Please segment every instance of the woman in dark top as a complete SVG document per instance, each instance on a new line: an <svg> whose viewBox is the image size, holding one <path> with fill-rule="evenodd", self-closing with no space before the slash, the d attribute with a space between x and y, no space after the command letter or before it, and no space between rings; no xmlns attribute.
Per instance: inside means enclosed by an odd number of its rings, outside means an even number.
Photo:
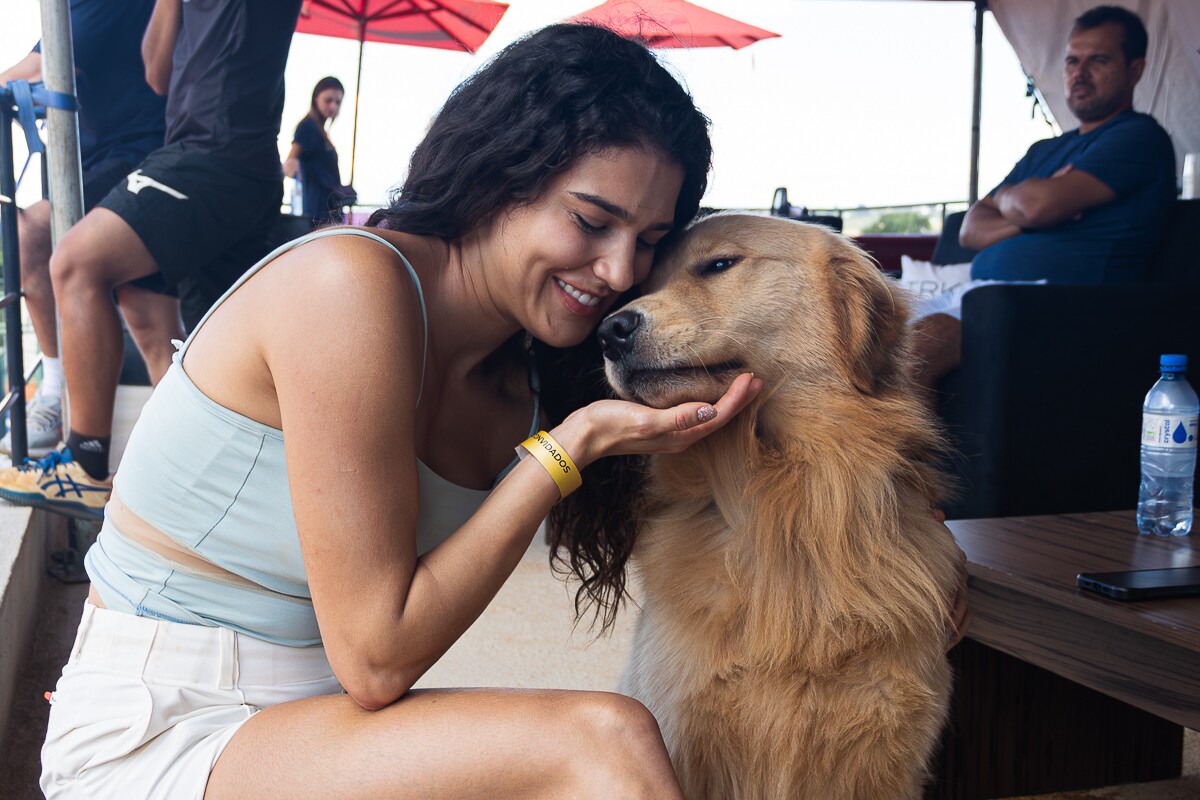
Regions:
<svg viewBox="0 0 1200 800"><path fill-rule="evenodd" d="M344 87L336 77L324 77L314 87L309 112L296 127L290 152L283 166L286 175L301 180L303 188L303 210L314 228L328 223L339 224L344 221L342 206L346 196L340 181L337 153L325 129L338 115L344 96Z"/></svg>

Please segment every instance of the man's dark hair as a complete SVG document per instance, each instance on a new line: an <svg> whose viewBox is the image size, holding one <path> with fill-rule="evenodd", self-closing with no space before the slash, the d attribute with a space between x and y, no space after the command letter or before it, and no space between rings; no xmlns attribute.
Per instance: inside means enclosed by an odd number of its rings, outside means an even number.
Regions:
<svg viewBox="0 0 1200 800"><path fill-rule="evenodd" d="M706 188L711 159L708 121L685 90L643 45L593 25L558 24L540 30L510 45L453 91L411 157L408 175L387 206L372 213L366 225L451 240L465 236L508 208L537 202L554 178L572 168L582 158L616 146L658 151L683 169L684 177L672 218L678 232L694 218ZM605 627L611 624L625 592L625 566L635 541L644 459L626 456L601 459L589 467L583 486L551 511L549 531L555 565L568 567L581 580L575 603L578 614L591 604ZM550 419L560 420L589 402L611 396L603 377L603 356L593 335L580 344L564 350L533 342L532 355L540 381L540 405ZM498 354L510 368L526 370L520 333Z"/></svg>
<svg viewBox="0 0 1200 800"><path fill-rule="evenodd" d="M1123 30L1121 48L1127 63L1131 63L1134 59L1144 59L1147 51L1148 37L1144 24L1137 14L1120 6L1098 6L1087 11L1074 21L1074 30L1089 30L1111 23L1121 26Z"/></svg>

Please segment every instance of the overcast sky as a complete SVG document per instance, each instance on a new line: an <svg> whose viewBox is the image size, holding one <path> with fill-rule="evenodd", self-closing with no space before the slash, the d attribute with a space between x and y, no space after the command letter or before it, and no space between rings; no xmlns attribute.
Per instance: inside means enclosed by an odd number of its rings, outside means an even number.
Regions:
<svg viewBox="0 0 1200 800"><path fill-rule="evenodd" d="M709 8L782 35L737 51L726 48L657 51L713 122L714 168L705 204L717 207L767 207L776 186L787 186L792 204L819 207L896 204L966 199L968 185L974 16L972 3L897 0L701 0ZM379 202L402 176L410 153L451 88L497 50L526 32L595 6L600 0L511 0L508 13L477 55L368 43L364 60L355 183L363 202ZM981 191L990 191L1033 141L1055 134L1039 114L1033 119L1021 67L989 14L985 18ZM331 134L340 156L343 180L349 180L357 42L299 35L294 38L286 75L288 93L279 141L285 153L295 126L306 111L313 83L327 74L338 76L348 89L345 107ZM8 2L0 35L0 62L13 63L40 37L36 2ZM25 201L39 194L34 180L27 180L18 197Z"/></svg>

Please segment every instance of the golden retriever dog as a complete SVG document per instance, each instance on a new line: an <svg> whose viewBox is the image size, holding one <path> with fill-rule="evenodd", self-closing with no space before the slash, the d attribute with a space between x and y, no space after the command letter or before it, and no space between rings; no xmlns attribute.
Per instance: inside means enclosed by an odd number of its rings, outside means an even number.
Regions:
<svg viewBox="0 0 1200 800"><path fill-rule="evenodd" d="M680 454L652 458L645 515L633 556L641 581L641 614L621 690L644 703L657 717L685 793L692 800L898 800L918 797L947 711L951 674L945 655L947 625L961 557L953 538L930 510L945 488L933 462L942 444L934 423L911 385L906 298L855 245L824 228L766 216L725 212L693 225L655 268L644 295L609 317L599 329L609 381L620 396L662 408L690 400L716 401L736 374L749 370L766 382L761 394L735 421Z"/></svg>

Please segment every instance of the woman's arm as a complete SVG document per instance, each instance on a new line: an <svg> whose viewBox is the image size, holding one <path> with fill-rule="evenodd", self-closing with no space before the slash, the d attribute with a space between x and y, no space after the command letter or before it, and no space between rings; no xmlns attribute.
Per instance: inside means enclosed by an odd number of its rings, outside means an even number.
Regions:
<svg viewBox="0 0 1200 800"><path fill-rule="evenodd" d="M182 7L181 0L157 0L142 41L142 55L145 66L146 81L155 93L164 97L168 92L172 70L173 54L181 23Z"/></svg>
<svg viewBox="0 0 1200 800"><path fill-rule="evenodd" d="M283 169L285 176L294 178L298 176L300 169L299 159L302 153L302 149L298 143L294 141L283 164Z"/></svg>
<svg viewBox="0 0 1200 800"><path fill-rule="evenodd" d="M313 119L311 115L307 115L297 124L293 137L293 141L285 167L285 174L296 175L287 172L288 164L295 160L295 170L299 171L299 158L305 155L313 156L321 152L328 144L320 124Z"/></svg>
<svg viewBox="0 0 1200 800"><path fill-rule="evenodd" d="M521 558L541 521L560 496L556 484L536 460L524 458L462 527L438 547L419 559L414 548L418 505L414 417L423 342L415 290L400 264L376 243L338 242L338 258L329 258L330 249L310 246L308 261L291 266L289 286L274 298L278 312L264 341L264 357L274 381L285 436L292 497L309 584L330 663L345 689L364 708L377 709L397 700L453 644L485 608ZM598 457L620 453L677 450L720 426L748 402L759 386L743 376L719 405L718 419L700 424L695 403L669 410L655 410L617 401L603 401L576 412L552 431L581 469ZM339 373L339 383L355 391L330 391L329 370L331 364L349 364L349 374Z"/></svg>

